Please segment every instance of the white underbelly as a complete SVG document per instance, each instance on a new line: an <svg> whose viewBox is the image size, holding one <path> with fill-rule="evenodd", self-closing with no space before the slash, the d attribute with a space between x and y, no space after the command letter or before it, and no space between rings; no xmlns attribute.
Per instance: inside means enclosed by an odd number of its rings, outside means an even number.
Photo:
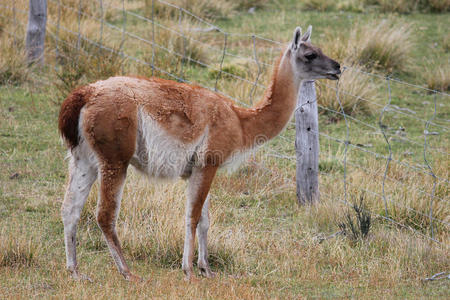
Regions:
<svg viewBox="0 0 450 300"><path fill-rule="evenodd" d="M204 162L200 154L203 153L207 145L207 129L197 141L189 144L185 144L169 135L152 117L139 110L138 116L139 120L138 129L136 150L130 162L134 166L139 170L149 176L159 178L175 178L186 175L186 173L193 165L202 165Z"/></svg>

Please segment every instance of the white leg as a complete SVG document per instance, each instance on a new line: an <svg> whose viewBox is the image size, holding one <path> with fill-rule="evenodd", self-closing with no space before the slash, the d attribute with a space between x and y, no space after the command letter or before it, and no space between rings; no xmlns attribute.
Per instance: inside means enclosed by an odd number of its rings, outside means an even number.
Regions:
<svg viewBox="0 0 450 300"><path fill-rule="evenodd" d="M207 235L210 223L209 220L209 198L210 200L209 193L202 208L201 216L196 230L196 233L198 237L198 246L199 250L198 261L197 265L202 275L209 278L216 276L210 269L208 261L207 240Z"/></svg>
<svg viewBox="0 0 450 300"><path fill-rule="evenodd" d="M64 237L66 253L67 268L72 274L74 278L80 278L81 276L78 272L77 268L76 249L76 234L78 221L79 221L82 209L85 203L91 188L97 177L97 170L96 166L91 164L86 160L76 154L75 156L71 156L69 164L69 183L65 194L65 198L61 210L61 214L64 226Z"/></svg>
<svg viewBox="0 0 450 300"><path fill-rule="evenodd" d="M192 221L192 210L193 204L195 197L193 197L191 190L188 185L188 192L186 204L185 227L185 235L183 255L182 262L182 269L186 275L186 279L190 279L190 278L193 273L192 258L193 260L193 250L195 237L193 233L196 232L192 228L191 219Z"/></svg>

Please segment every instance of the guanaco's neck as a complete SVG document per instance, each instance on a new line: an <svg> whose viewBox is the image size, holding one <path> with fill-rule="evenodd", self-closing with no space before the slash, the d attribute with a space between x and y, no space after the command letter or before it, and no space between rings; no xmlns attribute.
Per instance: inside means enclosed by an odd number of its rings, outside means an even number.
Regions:
<svg viewBox="0 0 450 300"><path fill-rule="evenodd" d="M296 82L292 67L289 61L289 49L279 58L274 70L271 81L261 101L257 103L254 107L247 109L243 108L239 108L237 112L240 119L244 137L244 148L251 148L255 146L278 135L290 119L295 108L297 99L300 82Z"/></svg>

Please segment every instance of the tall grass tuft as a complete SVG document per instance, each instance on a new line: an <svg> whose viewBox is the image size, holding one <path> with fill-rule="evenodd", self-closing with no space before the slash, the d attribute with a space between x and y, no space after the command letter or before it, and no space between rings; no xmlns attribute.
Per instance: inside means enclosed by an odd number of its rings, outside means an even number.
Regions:
<svg viewBox="0 0 450 300"><path fill-rule="evenodd" d="M11 36L5 33L0 36L0 85L6 84L17 85L21 84L27 81L30 71L26 59L26 53L24 47L23 40L15 39Z"/></svg>
<svg viewBox="0 0 450 300"><path fill-rule="evenodd" d="M450 91L450 64L445 64L447 65L443 65L437 66L433 68L427 68L425 72L426 80L428 88L441 91L446 92Z"/></svg>
<svg viewBox="0 0 450 300"><path fill-rule="evenodd" d="M348 46L349 49L356 49L353 58L355 62L368 68L380 69L386 72L391 72L404 71L408 70L409 59L411 50L414 44L412 40L412 33L411 26L407 24L403 24L395 23L389 20L384 20L377 24L369 24L361 28L358 32L354 32Z"/></svg>
<svg viewBox="0 0 450 300"><path fill-rule="evenodd" d="M8 232L2 229L0 236L0 267L29 267L37 264L38 262L37 257L39 257L40 251L40 247L33 240L26 236L22 233L20 234Z"/></svg>
<svg viewBox="0 0 450 300"><path fill-rule="evenodd" d="M321 47L326 50L327 54L341 62L345 65L363 69L372 72L380 71L386 73L408 71L410 53L413 46L412 33L408 24L401 24L388 20L384 20L378 23L373 23L363 26L357 26L347 35L342 34L337 36L333 33L327 33ZM340 99L345 113L351 115L360 113L365 114L370 114L373 108L365 99L372 99L377 97L379 92L379 83L373 81L369 78L351 70L347 70L341 77L339 84L341 92ZM322 108L321 113L331 115L333 119L341 119L340 115L328 110L342 111L336 97L336 91L333 83L327 82L318 82L318 103Z"/></svg>
<svg viewBox="0 0 450 300"><path fill-rule="evenodd" d="M355 241L366 238L371 228L372 222L371 216L370 212L364 202L364 197L362 194L360 197L359 203L354 203L351 208L345 215L344 220L338 224L339 227L345 236L346 236L352 240Z"/></svg>
<svg viewBox="0 0 450 300"><path fill-rule="evenodd" d="M347 61L349 64L362 66L369 70L376 69L385 72L395 72L408 71L408 67L410 54L414 44L412 32L410 24L396 22L388 19L377 22L372 22L362 26L355 26L349 34L336 34L331 32L327 33L322 46L330 56L342 61Z"/></svg>

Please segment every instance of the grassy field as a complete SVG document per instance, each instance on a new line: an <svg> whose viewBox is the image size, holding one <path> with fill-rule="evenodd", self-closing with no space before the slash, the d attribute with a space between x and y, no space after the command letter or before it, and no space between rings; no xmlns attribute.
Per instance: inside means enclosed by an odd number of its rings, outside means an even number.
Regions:
<svg viewBox="0 0 450 300"><path fill-rule="evenodd" d="M450 269L448 184L449 174L449 136L447 131L450 109L449 96L437 96L437 116L428 130L440 133L428 137L428 157L438 180L433 208L435 218L434 235L439 244L430 241L429 213L433 178L416 169L424 168L423 151L425 121L433 116L434 94L393 82L391 104L415 112L407 115L388 109L383 118L395 161L391 162L385 186L390 217L408 229L383 219L383 199L364 190L380 193L386 160L349 147L347 158L348 201L355 202L363 195L368 209L373 215L369 234L364 238L352 238L351 233L319 242L322 238L337 232L351 210L340 201L344 198L343 174L344 145L321 137L320 168L321 202L313 206L299 206L296 202L294 161L269 156L274 151L289 156L295 155L293 143L294 130L291 124L282 135L288 139L274 139L233 174L219 173L211 190L211 225L209 237L210 262L218 277L185 283L181 269L184 226L184 182L150 182L130 168L117 227L127 260L136 273L145 278L143 283L127 283L117 272L95 220L96 184L83 211L78 232L78 258L81 271L93 278L93 283L73 281L65 269L63 227L59 213L66 181L66 150L57 133L58 106L71 86L122 73L152 74L150 69L82 44L82 48L96 56L79 56L61 42L58 74L53 71L55 40L47 36L46 67L30 72L22 58L22 39L11 47L13 40L8 34L14 27L10 19L0 15L0 254L0 298L206 298L217 299L294 298L448 298L450 294L449 280L423 281L426 277ZM193 10L230 33L254 33L278 41L288 42L295 26L313 24L313 41L344 64L382 75L387 75L448 93L449 35L450 20L448 10L438 13L433 1L422 1L413 9L399 0L383 1L332 1L318 0L300 1L243 1L239 5L230 0L209 6L200 0ZM367 128L359 120L377 127L380 114L388 99L386 80L365 76L348 69L340 84L343 91L364 95L374 103L360 102L342 93L341 99L346 107L351 142L373 152L388 155L387 145L380 131ZM346 126L342 116L329 110L340 110L329 82L318 83L320 132L342 139L346 138ZM214 86L218 72L157 51L156 63L173 73L207 86ZM219 67L223 35L213 32L205 34L193 33L193 37L218 51L194 43L187 45L188 57ZM250 104L252 85L222 75L217 82L219 90ZM223 70L254 81L258 65L227 55ZM228 51L232 54L253 57L252 38L229 38ZM134 56L151 61L151 47L128 37L124 47ZM150 40L151 26L144 20L128 17L126 29ZM259 61L270 64L280 51L274 44L257 41ZM158 28L158 41L175 50L184 42ZM98 23L82 19L83 33L98 42ZM121 34L105 31L103 42L116 49L120 46ZM149 14L142 1L126 1L128 11ZM77 28L77 19L73 12L63 10L67 28ZM105 15L110 24L122 26L119 12ZM270 75L270 66L262 65L260 84L265 83ZM171 13L159 7L158 16L170 24ZM26 17L18 12L18 35L22 34ZM75 44L75 36L60 31L61 39ZM57 11L53 1L49 1L50 21L54 20ZM256 88L255 99L262 95L264 88ZM49 22L49 32L55 34L55 27ZM246 11L251 7L258 7L253 14ZM18 1L18 8L26 8L23 1ZM79 1L66 1L75 7ZM120 7L120 0L111 2Z"/></svg>

